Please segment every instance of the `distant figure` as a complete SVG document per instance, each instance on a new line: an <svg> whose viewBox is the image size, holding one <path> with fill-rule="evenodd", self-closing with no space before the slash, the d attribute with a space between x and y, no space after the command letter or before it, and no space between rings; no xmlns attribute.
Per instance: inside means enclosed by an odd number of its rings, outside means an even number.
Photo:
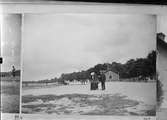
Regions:
<svg viewBox="0 0 167 120"><path fill-rule="evenodd" d="M101 82L101 86L102 90L105 90L105 84L106 78L104 72L105 71L100 71L100 75L99 80Z"/></svg>
<svg viewBox="0 0 167 120"><path fill-rule="evenodd" d="M81 79L81 84L85 85L87 83L87 79L83 79L82 81Z"/></svg>
<svg viewBox="0 0 167 120"><path fill-rule="evenodd" d="M91 75L91 82L90 89L93 90L97 90L98 88L98 84L99 82L97 74L94 72L92 72Z"/></svg>
<svg viewBox="0 0 167 120"><path fill-rule="evenodd" d="M13 120L22 120L22 116L17 115L13 116L16 118Z"/></svg>
<svg viewBox="0 0 167 120"><path fill-rule="evenodd" d="M15 115L14 118L15 116L15 120L19 120L19 115Z"/></svg>
<svg viewBox="0 0 167 120"><path fill-rule="evenodd" d="M12 76L15 77L15 74L16 70L14 66L12 66Z"/></svg>

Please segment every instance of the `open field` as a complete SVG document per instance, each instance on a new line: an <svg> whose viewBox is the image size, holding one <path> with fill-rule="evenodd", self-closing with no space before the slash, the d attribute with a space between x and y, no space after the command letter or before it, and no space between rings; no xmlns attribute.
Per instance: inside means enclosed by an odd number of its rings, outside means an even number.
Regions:
<svg viewBox="0 0 167 120"><path fill-rule="evenodd" d="M107 82L106 85L106 90L104 91L100 90L90 91L90 86L89 84L85 85L73 85L44 87L42 88L37 88L23 89L22 106L22 112L25 113L29 114L29 113L33 114L44 113L48 114L67 115L117 115L150 116L154 116L156 111L155 112L156 100L156 84L154 83L144 83L112 82Z"/></svg>
<svg viewBox="0 0 167 120"><path fill-rule="evenodd" d="M1 111L4 113L18 113L19 111L19 103L20 95L19 97L20 93L20 80L18 79L14 79L13 81L12 77L10 80L2 80L1 83L1 106L2 104L1 109Z"/></svg>

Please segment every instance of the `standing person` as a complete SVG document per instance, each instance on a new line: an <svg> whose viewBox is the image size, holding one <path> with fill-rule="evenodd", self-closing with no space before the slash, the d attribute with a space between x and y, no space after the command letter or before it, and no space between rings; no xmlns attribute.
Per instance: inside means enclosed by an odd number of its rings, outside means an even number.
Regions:
<svg viewBox="0 0 167 120"><path fill-rule="evenodd" d="M93 90L97 90L98 88L98 78L96 73L94 72L92 72L91 75L91 84L90 89Z"/></svg>
<svg viewBox="0 0 167 120"><path fill-rule="evenodd" d="M100 71L100 78L99 79L101 83L101 86L102 90L105 90L105 85L106 77L104 73L104 71Z"/></svg>
<svg viewBox="0 0 167 120"><path fill-rule="evenodd" d="M97 73L95 73L94 82L94 89L97 90L98 89L99 79Z"/></svg>
<svg viewBox="0 0 167 120"><path fill-rule="evenodd" d="M93 84L94 74L96 73L92 72L91 71L91 75L90 73L91 77L90 84L91 82L90 86L90 90L93 90Z"/></svg>
<svg viewBox="0 0 167 120"><path fill-rule="evenodd" d="M15 74L16 70L14 66L12 66L12 76L15 77Z"/></svg>

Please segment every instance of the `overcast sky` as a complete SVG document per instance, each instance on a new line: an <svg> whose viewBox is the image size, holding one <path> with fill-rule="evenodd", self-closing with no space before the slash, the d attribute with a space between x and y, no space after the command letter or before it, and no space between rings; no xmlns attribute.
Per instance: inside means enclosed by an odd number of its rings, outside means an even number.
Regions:
<svg viewBox="0 0 167 120"><path fill-rule="evenodd" d="M34 80L49 79L55 77L59 77L63 73L85 70L99 63L104 63L108 62L111 63L114 61L123 63L132 58L146 57L149 52L155 48L156 19L155 16L143 15L133 15L101 14L46 14L24 14L23 31L23 80Z"/></svg>
<svg viewBox="0 0 167 120"><path fill-rule="evenodd" d="M158 16L157 17L157 31L159 32L163 32L166 36L165 40L167 43L167 14L166 16L164 15L160 15Z"/></svg>
<svg viewBox="0 0 167 120"><path fill-rule="evenodd" d="M19 14L2 14L0 15L1 21L1 51L1 55L3 58L3 63L1 69L1 71L10 71L12 70L12 66L14 65L16 69L20 69L20 59L21 47L21 15Z"/></svg>

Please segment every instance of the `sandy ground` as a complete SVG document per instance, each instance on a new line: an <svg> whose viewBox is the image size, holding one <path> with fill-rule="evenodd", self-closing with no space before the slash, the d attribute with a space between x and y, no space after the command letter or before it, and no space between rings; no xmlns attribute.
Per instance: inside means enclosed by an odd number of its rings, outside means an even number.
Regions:
<svg viewBox="0 0 167 120"><path fill-rule="evenodd" d="M84 115L74 116L70 115L72 116L68 115L57 115L51 114L53 115L37 114L23 114L21 115L22 119L23 120L156 120L156 117L152 117L144 116L141 117L137 116L88 116ZM2 114L1 118L3 119L1 120L14 120L15 116L14 118L15 114Z"/></svg>
<svg viewBox="0 0 167 120"><path fill-rule="evenodd" d="M156 84L154 83L137 83L110 82L106 83L106 90L102 91L101 89L93 91L90 91L90 85L74 85L47 87L31 89L23 89L23 97L22 112L25 113L30 113L34 114L41 113L41 114L45 113L52 114L56 113L59 115L69 114L69 115L73 114L76 115L80 114L81 115L138 115L142 116L147 115L154 115L155 111L156 99Z"/></svg>
<svg viewBox="0 0 167 120"><path fill-rule="evenodd" d="M23 89L22 91L22 95L46 95L50 94L55 95L72 94L89 94L87 95L96 94L114 94L118 93L118 94L127 96L130 99L139 101L143 101L147 104L156 104L156 83L143 83L125 82L110 82L106 83L106 90L104 91L100 90L101 88L100 83L99 86L99 90L93 91L90 90L90 84L86 85L71 85L64 86L50 87L46 87L35 89Z"/></svg>

